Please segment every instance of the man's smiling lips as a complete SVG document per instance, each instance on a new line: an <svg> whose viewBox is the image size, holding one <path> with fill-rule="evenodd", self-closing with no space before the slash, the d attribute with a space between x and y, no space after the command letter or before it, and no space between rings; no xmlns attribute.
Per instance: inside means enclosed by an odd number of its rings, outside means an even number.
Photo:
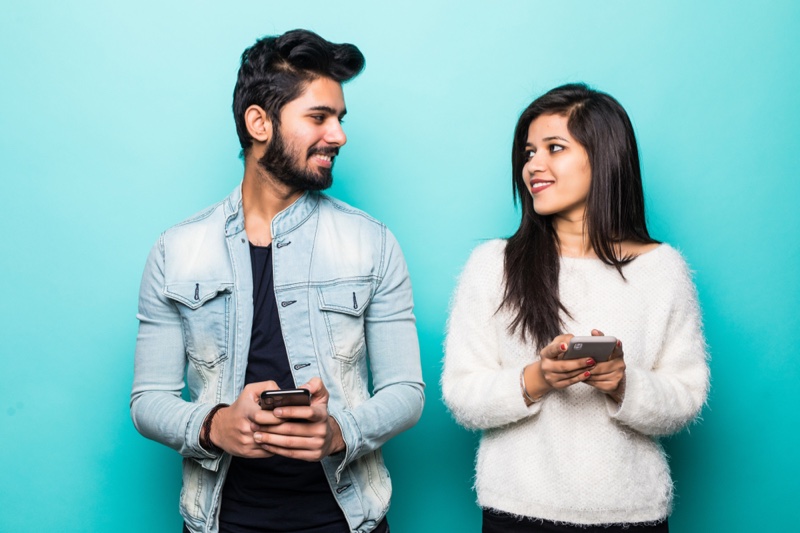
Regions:
<svg viewBox="0 0 800 533"><path fill-rule="evenodd" d="M542 191L547 188L556 182L550 180L546 180L535 178L537 179L531 179L529 183L531 192L534 195Z"/></svg>
<svg viewBox="0 0 800 533"><path fill-rule="evenodd" d="M318 165L328 168L332 167L334 155L317 153L313 155L313 158Z"/></svg>
<svg viewBox="0 0 800 533"><path fill-rule="evenodd" d="M338 155L339 151L338 147L318 147L318 148L310 150L309 158L314 160L320 167L330 168L332 167L334 158Z"/></svg>

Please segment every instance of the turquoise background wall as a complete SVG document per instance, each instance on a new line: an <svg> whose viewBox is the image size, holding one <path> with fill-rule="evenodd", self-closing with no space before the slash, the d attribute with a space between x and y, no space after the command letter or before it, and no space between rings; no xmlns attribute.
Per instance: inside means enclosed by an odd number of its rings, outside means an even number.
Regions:
<svg viewBox="0 0 800 533"><path fill-rule="evenodd" d="M393 229L405 251L414 284L428 401L420 424L385 447L396 490L390 516L393 532L479 532L479 514L470 485L477 436L456 426L442 404L439 384L441 348L449 297L468 252L484 239L511 234L517 222L509 185L511 133L518 113L532 98L560 83L581 79L617 97L630 112L640 140L651 233L681 249L695 270L712 358L713 389L701 424L665 441L677 486L673 531L785 531L793 528L800 463L795 444L800 426L797 350L800 253L797 168L800 113L800 4L796 2L653 1L355 2L91 2L30 0L0 6L0 245L0 273L5 284L0 301L0 531L178 532L179 455L136 434L128 415L138 284L147 252L161 230L225 196L243 173L229 105L240 53L258 37L304 26L332 40L356 43L368 58L365 73L346 87L348 144L337 161L333 194L370 212Z"/></svg>

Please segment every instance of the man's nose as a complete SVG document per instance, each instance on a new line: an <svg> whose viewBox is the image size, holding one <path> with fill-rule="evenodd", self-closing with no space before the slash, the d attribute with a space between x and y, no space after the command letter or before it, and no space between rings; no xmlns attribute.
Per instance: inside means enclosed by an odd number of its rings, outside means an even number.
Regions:
<svg viewBox="0 0 800 533"><path fill-rule="evenodd" d="M346 143L347 139L341 124L338 120L332 121L325 134L324 141L328 144L336 146L342 146Z"/></svg>

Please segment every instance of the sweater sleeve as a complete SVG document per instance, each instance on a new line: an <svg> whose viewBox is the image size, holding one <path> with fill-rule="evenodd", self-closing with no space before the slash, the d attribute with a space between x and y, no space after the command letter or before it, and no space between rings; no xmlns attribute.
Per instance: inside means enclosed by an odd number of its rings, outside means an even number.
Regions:
<svg viewBox="0 0 800 533"><path fill-rule="evenodd" d="M442 390L445 402L458 423L470 429L487 429L510 424L540 411L541 402L526 406L520 384L520 375L526 363L510 364L502 358L498 327L498 308L502 300L503 288L503 264L502 241L492 241L477 248L472 254L460 278L451 306L451 313L448 321L442 379Z"/></svg>
<svg viewBox="0 0 800 533"><path fill-rule="evenodd" d="M652 369L627 367L624 399L620 406L609 399L607 405L610 414L613 418L639 432L648 435L666 435L676 432L696 417L706 400L709 387L709 371L707 363L707 350L703 334L697 295L685 262L678 256L679 262L675 268L677 274L665 332L656 361Z"/></svg>

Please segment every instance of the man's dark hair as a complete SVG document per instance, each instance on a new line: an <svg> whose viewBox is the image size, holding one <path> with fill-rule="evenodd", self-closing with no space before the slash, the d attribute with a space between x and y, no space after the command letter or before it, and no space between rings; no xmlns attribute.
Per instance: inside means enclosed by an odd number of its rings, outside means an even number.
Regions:
<svg viewBox="0 0 800 533"><path fill-rule="evenodd" d="M275 128L279 126L280 112L283 106L300 96L309 83L320 77L326 77L340 83L348 81L360 73L365 65L364 56L357 47L351 44L334 44L307 30L298 29L287 32L282 35L264 37L243 52L233 98L233 110L237 132L243 152L247 152L254 141L248 133L244 119L245 110L253 104L264 108Z"/></svg>
<svg viewBox="0 0 800 533"><path fill-rule="evenodd" d="M632 125L623 107L612 96L576 82L555 88L535 100L523 111L516 125L512 149L512 189L515 202L522 201L521 223L516 233L508 239L505 251L505 294L503 304L516 313L509 329L519 332L523 339L530 334L541 349L561 333L560 311L570 316L559 296L559 243L553 224L553 215L539 215L534 209L526 181L521 177L526 160L526 147L529 125L541 115L556 115L566 117L569 132L586 151L591 169L591 180L587 201L585 225L593 250L601 261L616 268L622 276L622 267L635 257L622 255L616 245L621 242L654 243L646 227L644 199L638 149Z"/></svg>

